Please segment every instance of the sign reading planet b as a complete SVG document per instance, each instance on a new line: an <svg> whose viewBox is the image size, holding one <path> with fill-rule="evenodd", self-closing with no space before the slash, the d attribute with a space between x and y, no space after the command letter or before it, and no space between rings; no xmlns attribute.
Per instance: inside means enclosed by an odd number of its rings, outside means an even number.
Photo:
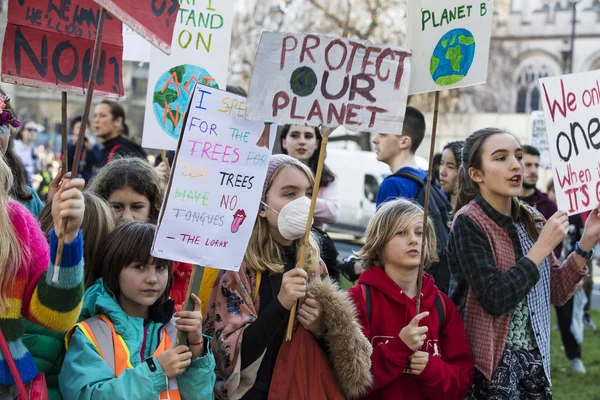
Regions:
<svg viewBox="0 0 600 400"><path fill-rule="evenodd" d="M456 84L466 77L473 63L475 52L475 39L472 33L468 29L458 28L449 31L441 37L434 50L430 62L430 71L432 79L437 85L444 86L450 86Z"/></svg>

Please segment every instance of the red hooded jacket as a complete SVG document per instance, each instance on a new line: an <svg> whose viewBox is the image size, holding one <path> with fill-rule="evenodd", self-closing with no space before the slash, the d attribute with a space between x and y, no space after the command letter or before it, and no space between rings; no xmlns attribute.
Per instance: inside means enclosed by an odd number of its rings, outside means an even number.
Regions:
<svg viewBox="0 0 600 400"><path fill-rule="evenodd" d="M464 398L470 388L474 378L474 364L462 321L456 306L446 295L438 291L431 276L426 274L423 279L421 312L429 311L429 316L423 319L419 325L428 325L427 339L421 351L428 351L430 356L427 366L419 376L405 372L409 366L409 358L413 353L398 336L400 332L416 315L416 298L409 298L399 287L381 268L373 266L370 270L364 271L360 277L357 285L348 290L358 310L358 320L363 328L363 332L373 345L373 351L371 359L374 384L365 399L398 399L405 400L420 399L451 400ZM435 303L439 292L445 304L444 327L439 331L439 318ZM371 325L368 319L366 305L361 284L369 284L371 295Z"/></svg>

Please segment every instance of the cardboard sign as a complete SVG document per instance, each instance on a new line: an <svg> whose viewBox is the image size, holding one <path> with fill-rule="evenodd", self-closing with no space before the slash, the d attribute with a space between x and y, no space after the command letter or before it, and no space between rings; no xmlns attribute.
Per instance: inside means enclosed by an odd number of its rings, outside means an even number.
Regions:
<svg viewBox="0 0 600 400"><path fill-rule="evenodd" d="M151 44L136 32L126 25L123 24L123 60L127 61L144 62L149 62L150 58Z"/></svg>
<svg viewBox="0 0 600 400"><path fill-rule="evenodd" d="M401 133L407 100L410 72L411 53L396 46L378 45L353 39L307 34L264 32L261 37L254 65L248 99L247 118L261 121L334 127L341 125L357 130L397 134Z"/></svg>
<svg viewBox="0 0 600 400"><path fill-rule="evenodd" d="M544 112L542 111L533 111L531 114L531 127L530 144L540 152L540 168L550 169L552 167L549 142L546 130Z"/></svg>
<svg viewBox="0 0 600 400"><path fill-rule="evenodd" d="M264 181L276 135L276 129L274 125L244 120L245 98L199 84L193 90L171 176L169 188L165 196L152 251L153 256L217 268L237 271L242 261L257 217Z"/></svg>
<svg viewBox="0 0 600 400"><path fill-rule="evenodd" d="M8 11L8 20L4 37L2 56L2 80L3 82L82 94L88 85L100 7L91 0L78 0L76 4L67 2L20 0L9 0ZM95 94L101 96L120 97L124 95L122 80L122 23L107 13L102 40L102 50L96 79Z"/></svg>
<svg viewBox="0 0 600 400"><path fill-rule="evenodd" d="M182 4L172 40L171 56L168 56L152 48L147 92L142 145L147 148L172 150L176 149L184 118L185 110L191 92L196 82L216 88L225 89L227 84L227 78L233 16L233 0L223 0L213 4L212 0L197 0L192 4Z"/></svg>
<svg viewBox="0 0 600 400"><path fill-rule="evenodd" d="M104 8L146 39L161 50L168 54L170 53L172 35L179 8L179 0L93 0L98 4Z"/></svg>
<svg viewBox="0 0 600 400"><path fill-rule="evenodd" d="M408 4L408 19L409 23L408 44L413 53L413 73L411 79L410 94L415 94L470 86L486 82L493 13L493 0L410 0Z"/></svg>
<svg viewBox="0 0 600 400"><path fill-rule="evenodd" d="M571 215L594 209L600 201L600 70L588 72L540 79L540 86L552 163L555 190L559 209L565 210Z"/></svg>

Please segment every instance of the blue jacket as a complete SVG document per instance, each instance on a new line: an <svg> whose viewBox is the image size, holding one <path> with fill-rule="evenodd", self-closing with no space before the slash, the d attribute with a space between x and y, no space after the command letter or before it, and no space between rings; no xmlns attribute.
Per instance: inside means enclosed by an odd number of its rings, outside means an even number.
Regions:
<svg viewBox="0 0 600 400"><path fill-rule="evenodd" d="M61 392L65 400L77 399L110 400L147 400L158 399L161 392L167 389L167 379L159 363L155 361L156 371L150 371L148 364L142 361L140 354L144 340L144 319L131 317L125 313L112 295L106 291L100 280L86 291L83 308L80 321L98 314L104 314L113 322L115 329L123 338L130 352L130 361L134 368L126 370L117 378L111 368L98 353L96 349L78 327L73 332L59 378ZM215 363L214 357L210 350L205 356L194 359L184 373L177 378L180 393L183 400L195 400L214 399L213 390L216 378L214 373ZM146 325L144 358L150 358L160 342L159 331L164 324L150 320ZM211 340L207 336L204 340Z"/></svg>
<svg viewBox="0 0 600 400"><path fill-rule="evenodd" d="M411 180L403 177L393 176L388 176L381 184L378 191L376 205L378 208L382 203L399 198L404 198L410 200L416 198L419 190L419 186ZM427 177L427 172L423 170L410 167L403 167L397 171L410 171L420 176L424 181Z"/></svg>

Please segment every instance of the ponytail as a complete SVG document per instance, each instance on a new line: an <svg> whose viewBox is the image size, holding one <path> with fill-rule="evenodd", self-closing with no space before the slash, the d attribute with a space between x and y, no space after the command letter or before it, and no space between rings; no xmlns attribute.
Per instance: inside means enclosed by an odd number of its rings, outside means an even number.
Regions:
<svg viewBox="0 0 600 400"><path fill-rule="evenodd" d="M516 197L512 199L512 207L516 212L517 217L524 223L526 230L531 238L536 242L539 237L541 230L541 224L545 221L541 218L537 218L531 211L526 204L521 201Z"/></svg>

